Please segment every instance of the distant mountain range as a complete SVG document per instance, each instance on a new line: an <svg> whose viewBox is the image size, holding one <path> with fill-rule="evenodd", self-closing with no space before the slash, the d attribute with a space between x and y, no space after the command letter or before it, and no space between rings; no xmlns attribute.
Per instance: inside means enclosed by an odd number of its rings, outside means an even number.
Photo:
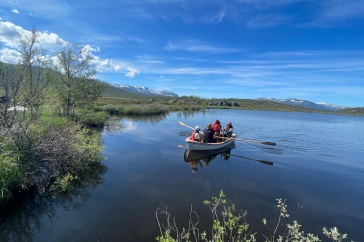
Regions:
<svg viewBox="0 0 364 242"><path fill-rule="evenodd" d="M264 97L265 98L258 98L255 100L264 100L282 103L285 104L304 107L309 108L321 110L334 111L338 111L338 110L346 108L346 107L341 106L337 106L322 102L319 102L315 103L310 101L293 98L284 99L280 99ZM168 91L155 91L149 88L145 87L134 86L128 85L124 85L110 84L112 87L126 91L131 93L135 93L148 96L161 96L178 98L179 96L178 94Z"/></svg>
<svg viewBox="0 0 364 242"><path fill-rule="evenodd" d="M159 96L174 97L178 98L179 96L175 93L169 91L163 90L165 91L156 91L149 89L151 88L135 86L125 85L109 84L112 86L132 93L136 93L145 95L150 96Z"/></svg>
<svg viewBox="0 0 364 242"><path fill-rule="evenodd" d="M277 102L290 105L301 106L309 108L317 109L321 110L336 111L342 109L347 107L340 106L337 106L322 102L319 102L315 103L310 101L297 99L295 98L284 99L266 98L259 98L256 100L264 100Z"/></svg>

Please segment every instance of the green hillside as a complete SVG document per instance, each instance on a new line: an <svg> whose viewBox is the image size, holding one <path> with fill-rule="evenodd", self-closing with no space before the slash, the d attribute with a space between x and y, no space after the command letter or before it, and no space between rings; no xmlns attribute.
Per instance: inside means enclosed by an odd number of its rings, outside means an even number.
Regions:
<svg viewBox="0 0 364 242"><path fill-rule="evenodd" d="M98 102L101 105L105 105L109 104L116 105L145 104L157 103L166 106L171 110L187 110L210 109L230 109L253 110L287 111L304 112L323 112L330 113L329 111L325 111L298 106L294 106L267 100L241 99L232 98L230 99L208 99L192 96L182 96L178 98L173 97L153 96L149 96L130 92L108 85L102 97ZM232 106L224 105L228 103L232 104L234 103L238 105ZM219 104L223 102L223 105Z"/></svg>

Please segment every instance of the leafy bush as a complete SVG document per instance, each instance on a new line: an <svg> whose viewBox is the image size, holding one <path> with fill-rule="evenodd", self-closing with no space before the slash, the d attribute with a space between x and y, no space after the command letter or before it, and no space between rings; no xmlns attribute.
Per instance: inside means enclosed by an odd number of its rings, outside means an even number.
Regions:
<svg viewBox="0 0 364 242"><path fill-rule="evenodd" d="M37 189L40 193L47 192L53 187L50 191L63 191L69 187L76 180L89 172L90 167L102 160L102 140L101 133L84 128L72 122L54 118L55 122L45 119L41 119L39 123L35 123L27 130L20 127L16 129L9 129L0 136L0 148L1 152L0 157L0 182L1 202L3 203L11 197L11 193L16 189L21 190L32 187Z"/></svg>
<svg viewBox="0 0 364 242"><path fill-rule="evenodd" d="M82 125L88 127L103 127L106 121L109 117L108 113L107 113L103 111L95 111L97 112L90 110L81 110L76 114L75 119Z"/></svg>

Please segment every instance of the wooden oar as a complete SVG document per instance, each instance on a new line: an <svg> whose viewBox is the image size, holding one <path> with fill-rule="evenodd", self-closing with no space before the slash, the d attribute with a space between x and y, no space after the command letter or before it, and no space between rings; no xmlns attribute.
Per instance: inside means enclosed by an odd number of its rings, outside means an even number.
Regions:
<svg viewBox="0 0 364 242"><path fill-rule="evenodd" d="M261 163L272 166L273 164L273 162L262 160L258 160L242 156L231 154L229 155L233 156L246 159L260 162Z"/></svg>
<svg viewBox="0 0 364 242"><path fill-rule="evenodd" d="M227 139L231 139L239 141L247 142L251 142L260 143L266 145L270 145L274 146L277 144L273 142L261 141L254 140L242 139L236 138L220 137L221 136L215 138Z"/></svg>
<svg viewBox="0 0 364 242"><path fill-rule="evenodd" d="M180 121L179 120L179 124L187 127L193 130L194 130L194 128L190 126L189 126L184 123Z"/></svg>

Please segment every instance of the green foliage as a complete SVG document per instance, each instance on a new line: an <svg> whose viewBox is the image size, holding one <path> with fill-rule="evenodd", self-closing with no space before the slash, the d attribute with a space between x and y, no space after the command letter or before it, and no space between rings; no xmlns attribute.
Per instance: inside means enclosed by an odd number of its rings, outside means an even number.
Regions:
<svg viewBox="0 0 364 242"><path fill-rule="evenodd" d="M102 160L103 159L102 154L101 156L103 147L101 146L102 140L102 138L99 132L88 129L83 128L76 131L74 135L75 137L75 142L73 143L73 147L75 151L79 154L78 157L77 162L81 162L83 164L98 162Z"/></svg>
<svg viewBox="0 0 364 242"><path fill-rule="evenodd" d="M222 242L229 241L256 241L255 234L250 232L248 223L245 220L248 212L242 212L236 213L235 204L229 204L225 198L225 194L221 191L218 197L214 197L210 200L205 200L203 203L209 207L212 215L212 221L211 230L208 232L205 231L201 233L197 226L199 223L199 218L196 212L191 209L190 213L190 217L187 229L183 228L180 233L177 226L170 218L170 213L168 213L167 208L163 209L158 208L156 214L157 221L160 229L160 235L155 239L160 242L163 241L208 241ZM158 215L165 215L165 223L161 225Z"/></svg>
<svg viewBox="0 0 364 242"><path fill-rule="evenodd" d="M345 108L338 111L338 113L342 114L357 115L364 115L364 107L359 107L355 108Z"/></svg>
<svg viewBox="0 0 364 242"><path fill-rule="evenodd" d="M14 189L22 190L31 187L36 188L40 193L49 191L54 192L62 192L66 189L71 188L75 182L78 182L78 178L88 174L92 166L102 160L102 138L99 132L83 128L63 118L51 120L45 117L32 125L28 130L18 129L12 129L1 135L0 150L1 148L0 163L0 173L1 181L0 188L3 194L1 197L3 202L10 198L11 194Z"/></svg>
<svg viewBox="0 0 364 242"><path fill-rule="evenodd" d="M107 112L103 111L95 111L87 109L83 109L79 110L75 113L74 118L77 122L84 126L89 127L103 127L109 117L109 115Z"/></svg>
<svg viewBox="0 0 364 242"><path fill-rule="evenodd" d="M84 54L81 46L68 44L57 54L60 66L52 66L51 62L41 57L46 56L46 51L38 47L37 39L38 33L34 28L30 33L19 35L21 59L18 65L5 64L0 61L0 93L3 97L0 101L0 203L4 203L10 198L13 191L34 188L40 193L47 192L63 192L70 189L79 183L79 178L91 173L90 169L102 160L101 134L85 127L102 127L110 115L105 112L96 112L92 111L93 104L101 95L106 84L91 77L96 73L91 63L91 57ZM26 107L25 111L9 111L9 108L19 106ZM71 115L71 111L76 111L76 115Z"/></svg>
<svg viewBox="0 0 364 242"><path fill-rule="evenodd" d="M331 228L328 230L325 226L323 229L324 236L325 234L326 236L334 241L338 241L339 242L343 241L348 238L348 236L345 232L345 234L341 234L336 227Z"/></svg>
<svg viewBox="0 0 364 242"><path fill-rule="evenodd" d="M103 106L98 106L96 109L96 110L100 110L106 112L111 115L119 115L123 114L123 107L121 105L107 104Z"/></svg>
<svg viewBox="0 0 364 242"><path fill-rule="evenodd" d="M38 138L40 138L52 129L58 129L70 123L70 120L64 117L59 116L53 113L48 109L49 110L43 109L47 111L42 113L44 114L38 118L36 122L33 123L30 127L30 129L34 136L41 136Z"/></svg>
<svg viewBox="0 0 364 242"><path fill-rule="evenodd" d="M12 192L15 188L19 179L20 179L20 175L18 163L19 159L19 155L16 151L11 145L9 141L7 136L1 134L0 139L0 205L6 201L10 197Z"/></svg>
<svg viewBox="0 0 364 242"><path fill-rule="evenodd" d="M62 106L65 116L70 116L75 107L82 107L89 106L95 102L101 95L105 87L105 84L93 78L96 72L92 63L92 56L84 52L82 46L75 44L67 44L58 52L57 57L60 65L55 67L59 73L56 77L54 90L57 90L57 95L61 98L60 103Z"/></svg>
<svg viewBox="0 0 364 242"><path fill-rule="evenodd" d="M203 203L209 207L212 215L212 221L211 230L208 232L205 231L201 233L197 226L199 223L197 212L193 211L191 206L190 218L188 224L188 229L182 229L180 232L173 217L171 220L171 215L167 210L167 206L163 209L158 207L156 211L156 217L160 231L160 235L155 238L160 242L204 241L223 242L228 241L235 242L242 241L246 242L251 241L256 241L256 233L250 231L248 222L246 222L247 212L242 212L236 213L236 209L234 204L229 205L222 190L218 197L212 197L211 200L205 200ZM273 229L267 228L267 220L263 218L263 223L268 232L263 236L266 242L293 242L305 241L310 242L321 241L318 236L313 234L302 231L302 226L296 220L288 221L289 215L285 201L281 199L277 199L277 206L278 220L273 225ZM336 227L328 229L323 228L323 234L328 238L335 242L341 242L348 238L347 234L341 234ZM164 222L161 223L160 215L164 215ZM283 231L279 229L285 224Z"/></svg>
<svg viewBox="0 0 364 242"><path fill-rule="evenodd" d="M50 190L51 191L58 195L58 194L67 192L68 191L71 189L72 189L72 182L77 179L77 176L73 176L72 174L68 173L65 176L61 177L57 177L56 181L51 185Z"/></svg>

